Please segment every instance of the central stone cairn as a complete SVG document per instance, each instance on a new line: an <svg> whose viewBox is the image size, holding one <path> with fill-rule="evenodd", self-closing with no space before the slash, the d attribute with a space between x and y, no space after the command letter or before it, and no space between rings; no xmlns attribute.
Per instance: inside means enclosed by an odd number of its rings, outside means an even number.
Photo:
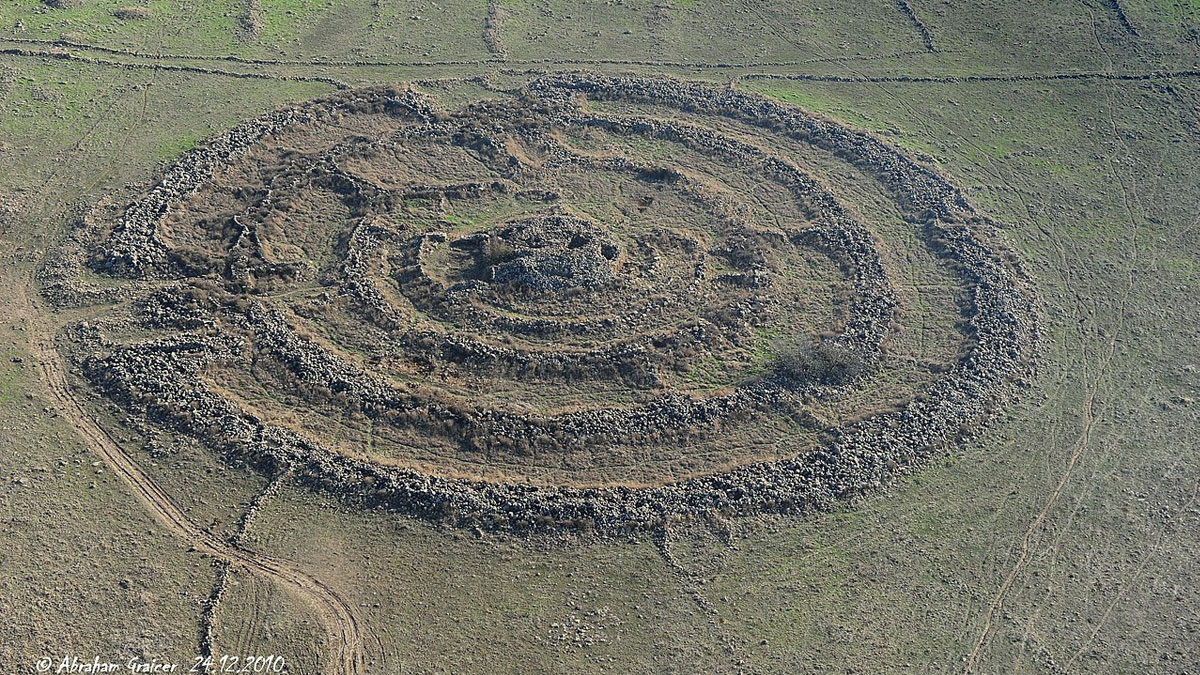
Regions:
<svg viewBox="0 0 1200 675"><path fill-rule="evenodd" d="M470 236L456 241L454 245L473 249L488 268L487 280L493 283L506 284L533 291L559 291L609 286L615 283L614 265L621 249L596 226L578 218L560 215L546 215L519 220L488 233Z"/></svg>
<svg viewBox="0 0 1200 675"><path fill-rule="evenodd" d="M657 527L718 511L731 514L820 510L917 467L937 449L971 432L1028 371L1036 330L1031 296L1013 259L985 241L989 229L947 181L874 138L763 98L698 84L573 74L535 80L518 96L499 96L450 113L411 89L368 89L274 112L236 127L182 157L155 186L120 212L94 211L90 224L108 232L90 258L97 273L136 280L122 310L71 330L80 369L100 392L167 429L196 438L229 461L273 473L288 469L313 487L439 521L503 529L571 527L612 531ZM883 242L796 161L810 151L875 181L899 214L888 227L909 229L904 243ZM915 240L907 260L940 276L941 298L894 286L887 263ZM923 331L947 344L894 353L938 340L902 341L903 317L937 305L949 310L920 318Z"/></svg>

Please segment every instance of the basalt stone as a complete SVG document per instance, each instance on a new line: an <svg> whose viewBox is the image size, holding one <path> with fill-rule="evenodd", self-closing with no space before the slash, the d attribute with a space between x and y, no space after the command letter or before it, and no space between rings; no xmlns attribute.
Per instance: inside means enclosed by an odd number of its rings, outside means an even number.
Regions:
<svg viewBox="0 0 1200 675"><path fill-rule="evenodd" d="M620 533L720 513L797 513L828 509L919 468L940 448L966 437L1008 398L1031 369L1039 332L1032 291L1013 254L998 247L990 226L946 178L871 135L762 97L710 85L671 80L564 73L533 80L519 99L482 102L451 114L409 89L378 88L340 94L246 121L185 154L121 214L87 259L99 274L156 281L159 288L131 301L126 319L137 339L111 340L94 325L72 327L84 375L103 395L164 427L196 438L231 463L274 473L288 467L299 480L352 501L462 526L515 530L571 528ZM901 404L868 410L823 428L805 402L867 399L900 323L898 296L878 238L818 180L771 146L785 140L825 151L878 181L929 253L951 269L961 300L962 354ZM633 486L529 479L463 478L459 466L376 461L304 429L285 426L213 385L212 370L223 369L319 411L467 456L545 468L600 457L615 448L661 456L693 446L719 448L729 433L769 439L771 459L724 458L710 469ZM766 368L711 391L673 389L682 376L756 343L784 308L792 280L781 262L801 254L819 257L842 276L839 319L820 336L787 335L821 356ZM744 196L680 162L572 150L558 139L567 130L677 148L769 188L801 226L752 226ZM633 221L660 196L696 213L703 227L669 223L625 229L574 209L566 177L599 177L645 193L626 216ZM602 383L622 399L544 409L525 401L502 403L440 384L451 375L512 382L546 397L565 384ZM394 135L357 136L247 164L278 138L303 139L324 122L377 115L377 128L395 124ZM287 229L287 216L315 208L313 194L349 224L330 246L331 263L287 252L312 244ZM444 216L450 206L479 211L499 202L521 213L469 228ZM445 152L480 175L450 179L423 175L419 159ZM235 202L239 211L188 224L183 203L203 205ZM65 298L82 257L77 254L52 270ZM355 168L390 155L405 158L385 176ZM790 444L801 419L821 430L818 440ZM226 174L246 177L239 190L213 188ZM183 247L179 233L187 228L203 246ZM425 213L443 214L436 226L414 224ZM837 379L807 374L812 368L839 369ZM358 340L348 349L335 345L348 332Z"/></svg>

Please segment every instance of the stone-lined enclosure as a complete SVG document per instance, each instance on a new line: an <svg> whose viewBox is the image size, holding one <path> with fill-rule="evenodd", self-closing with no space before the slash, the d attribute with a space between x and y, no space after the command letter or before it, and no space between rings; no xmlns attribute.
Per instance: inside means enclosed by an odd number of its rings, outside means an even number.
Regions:
<svg viewBox="0 0 1200 675"><path fill-rule="evenodd" d="M408 89L378 88L343 93L248 121L180 157L146 193L118 213L97 209L89 220L103 235L88 261L95 271L121 280L129 301L103 319L74 327L72 353L96 390L167 429L194 437L229 461L273 474L290 467L298 479L355 500L449 523L503 529L574 527L610 532L656 527L718 511L728 514L813 511L886 483L977 428L1030 370L1037 333L1032 295L1013 257L996 246L991 227L944 178L878 139L765 98L704 84L572 73L536 79L515 95L497 93L459 110L442 110L432 98ZM863 184L839 193L879 196L860 205L835 196L824 169L840 164Z"/></svg>

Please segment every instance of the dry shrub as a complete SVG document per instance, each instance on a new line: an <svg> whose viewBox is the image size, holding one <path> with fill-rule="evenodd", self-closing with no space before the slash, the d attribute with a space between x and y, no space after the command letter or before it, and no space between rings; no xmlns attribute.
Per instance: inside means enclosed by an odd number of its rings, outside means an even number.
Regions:
<svg viewBox="0 0 1200 675"><path fill-rule="evenodd" d="M27 206L27 200L16 195L0 193L0 234L6 234L12 231L16 227L18 219L21 213Z"/></svg>
<svg viewBox="0 0 1200 675"><path fill-rule="evenodd" d="M831 341L823 341L813 345L807 345L781 354L775 366L778 373L802 382L815 382L832 385L845 384L859 377L865 373L867 366L861 354L849 348Z"/></svg>
<svg viewBox="0 0 1200 675"><path fill-rule="evenodd" d="M143 20L151 18L153 15L149 9L142 7L135 7L132 6L115 9L112 14L118 18L124 20Z"/></svg>
<svg viewBox="0 0 1200 675"><path fill-rule="evenodd" d="M489 238L484 248L484 257L487 264L492 265L497 265L508 261L515 255L516 249L509 243L492 233Z"/></svg>

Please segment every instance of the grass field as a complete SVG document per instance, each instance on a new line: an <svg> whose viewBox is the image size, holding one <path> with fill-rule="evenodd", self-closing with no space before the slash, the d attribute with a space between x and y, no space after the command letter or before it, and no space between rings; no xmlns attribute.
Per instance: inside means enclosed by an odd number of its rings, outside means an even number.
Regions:
<svg viewBox="0 0 1200 675"><path fill-rule="evenodd" d="M235 0L192 2L81 0L61 9L38 0L13 0L0 7L0 470L0 672L26 673L40 658L163 659L189 666L201 651L205 606L221 573L221 546L269 479L221 462L195 443L162 433L148 446L135 418L99 398L54 346L61 327L91 318L85 309L54 310L38 290L37 270L83 211L104 200L121 205L200 140L268 110L352 87L409 82L455 107L544 72L577 69L690 78L757 92L870 132L945 173L989 217L1033 280L1046 335L1033 383L978 436L941 454L923 471L822 516L753 516L632 537L518 536L438 526L380 509L364 509L286 480L245 527L240 546L265 560L286 561L286 579L316 579L354 612L364 659L359 672L1184 673L1200 670L1200 327L1200 6L1192 0L1046 1L1030 7L984 0L760 3L666 2ZM296 593L247 569L234 563L213 623L214 655L283 655L294 674L334 668L317 595ZM108 460L123 451L197 529L166 523ZM915 298L911 312L944 318L937 292L917 293L925 274L897 279ZM876 198L826 164L833 192L864 208ZM885 235L899 218L881 209L862 220Z"/></svg>

